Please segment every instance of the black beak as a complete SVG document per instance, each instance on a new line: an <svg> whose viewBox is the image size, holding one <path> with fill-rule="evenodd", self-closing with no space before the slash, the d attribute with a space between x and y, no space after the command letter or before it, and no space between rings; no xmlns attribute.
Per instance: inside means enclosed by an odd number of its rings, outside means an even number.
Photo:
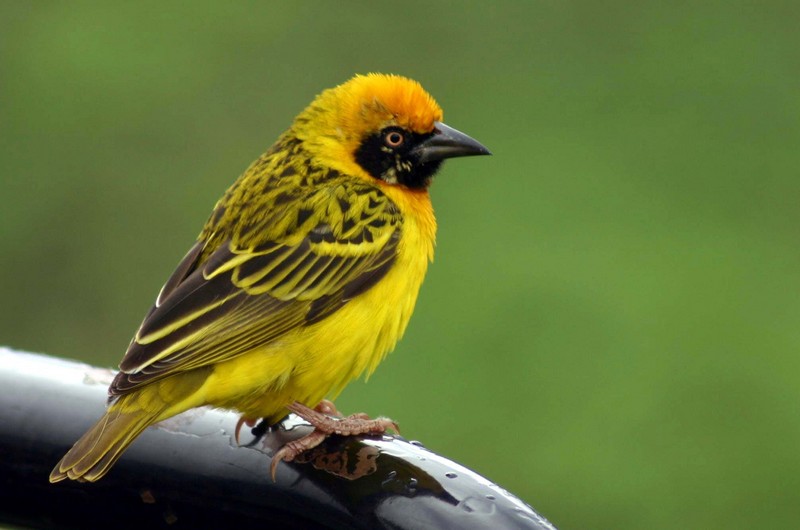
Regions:
<svg viewBox="0 0 800 530"><path fill-rule="evenodd" d="M449 158L482 155L491 155L490 151L484 146L469 136L440 122L434 122L434 128L433 135L415 147L411 152L417 155L420 164L424 164Z"/></svg>

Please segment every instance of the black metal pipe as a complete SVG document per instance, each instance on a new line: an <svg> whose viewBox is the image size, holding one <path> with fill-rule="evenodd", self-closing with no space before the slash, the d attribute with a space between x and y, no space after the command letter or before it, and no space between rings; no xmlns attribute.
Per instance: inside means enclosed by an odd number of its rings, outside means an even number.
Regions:
<svg viewBox="0 0 800 530"><path fill-rule="evenodd" d="M517 528L551 530L553 526L522 501L476 473L397 436L331 438L295 463L280 463L275 484L269 476L270 457L275 448L310 428L292 416L252 447L238 446L233 439L236 414L207 408L192 410L150 428L137 439L106 477L96 483L48 483L48 473L69 447L104 411L107 384L114 372L80 363L0 348L0 523L45 529L231 528L442 529L480 529Z"/></svg>

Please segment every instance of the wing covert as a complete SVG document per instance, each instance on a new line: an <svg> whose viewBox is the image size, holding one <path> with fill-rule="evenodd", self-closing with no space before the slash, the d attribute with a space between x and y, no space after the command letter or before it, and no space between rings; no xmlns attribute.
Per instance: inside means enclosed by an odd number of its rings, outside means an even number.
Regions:
<svg viewBox="0 0 800 530"><path fill-rule="evenodd" d="M113 398L174 373L230 359L266 344L297 328L318 322L336 311L354 297L368 290L386 274L394 262L401 235L402 218L393 202L377 188L363 184L341 184L318 189L263 218L261 222L232 233L211 253L202 240L195 245L170 278L131 343L109 391ZM287 216L294 222L287 225Z"/></svg>

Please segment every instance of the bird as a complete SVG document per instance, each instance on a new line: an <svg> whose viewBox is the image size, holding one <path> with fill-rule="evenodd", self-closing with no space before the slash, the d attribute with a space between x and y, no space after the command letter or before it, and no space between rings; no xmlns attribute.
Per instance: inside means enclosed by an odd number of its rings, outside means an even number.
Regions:
<svg viewBox="0 0 800 530"><path fill-rule="evenodd" d="M278 461L288 461L332 435L380 434L398 426L387 418L370 419L363 413L341 418L332 401L352 379L371 374L404 334L435 247L436 222L428 189L445 159L492 154L481 143L442 122L442 109L417 81L399 75L371 73L356 76L335 87L322 91L270 148L246 169L216 204L196 241L165 283L134 336L109 387L109 403L103 416L76 442L50 473L50 483L70 479L88 482L100 480L146 427L190 409L207 406L237 411L245 422L252 426L259 419L275 426L292 411L315 427L311 433L280 448L272 457L271 472L274 481Z"/></svg>

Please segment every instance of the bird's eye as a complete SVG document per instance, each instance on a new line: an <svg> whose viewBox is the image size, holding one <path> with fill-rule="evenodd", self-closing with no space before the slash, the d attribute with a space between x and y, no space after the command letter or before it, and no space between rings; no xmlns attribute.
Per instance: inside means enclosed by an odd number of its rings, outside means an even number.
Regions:
<svg viewBox="0 0 800 530"><path fill-rule="evenodd" d="M405 140L405 136L400 132L396 130L391 130L386 132L384 136L384 141L385 145L392 148L396 148L402 145Z"/></svg>

